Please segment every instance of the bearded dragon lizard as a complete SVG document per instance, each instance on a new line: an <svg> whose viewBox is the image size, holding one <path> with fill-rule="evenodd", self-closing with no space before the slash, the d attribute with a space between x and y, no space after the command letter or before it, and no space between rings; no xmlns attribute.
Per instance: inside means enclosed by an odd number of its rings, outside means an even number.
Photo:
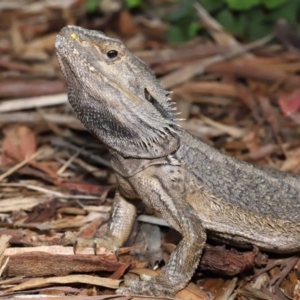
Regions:
<svg viewBox="0 0 300 300"><path fill-rule="evenodd" d="M235 245L255 245L265 251L281 253L292 253L300 250L300 176L269 169L258 168L220 152L199 140L177 125L168 91L163 89L149 67L126 48L122 42L97 31L89 30L74 26L67 26L56 37L55 46L59 63L68 84L68 99L76 115L88 130L108 147L118 183L118 190L115 196L109 230L106 236L95 240L97 246L103 246L116 251L128 238L136 213L132 199L140 199L147 205L160 212L169 225L181 233L182 239L159 275L146 281L134 282L129 286L118 289L122 293L142 294L158 296L174 294L185 287L191 278L199 262L207 237Z"/></svg>

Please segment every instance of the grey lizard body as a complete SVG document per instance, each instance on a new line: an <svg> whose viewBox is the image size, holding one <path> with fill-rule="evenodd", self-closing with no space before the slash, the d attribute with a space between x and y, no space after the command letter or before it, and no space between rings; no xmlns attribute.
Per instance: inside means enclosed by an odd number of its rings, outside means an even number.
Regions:
<svg viewBox="0 0 300 300"><path fill-rule="evenodd" d="M188 283L199 261L207 236L233 244L247 245L252 244L264 250L281 253L292 253L300 250L300 176L281 172L276 170L258 168L224 154L195 138L177 125L167 91L163 90L150 69L118 40L106 36L102 33L73 26L69 26L62 29L55 42L56 51L60 65L68 83L68 96L75 113L88 130L106 144L112 155L112 163L118 179L118 192L116 193L110 226L107 236L96 240L96 244L116 250L125 242L130 232L136 210L130 199L140 199L147 205L160 212L169 224L182 234L182 240L159 275L151 280L132 284L128 287L119 289L124 293L137 293L160 296L165 295L173 295Z"/></svg>

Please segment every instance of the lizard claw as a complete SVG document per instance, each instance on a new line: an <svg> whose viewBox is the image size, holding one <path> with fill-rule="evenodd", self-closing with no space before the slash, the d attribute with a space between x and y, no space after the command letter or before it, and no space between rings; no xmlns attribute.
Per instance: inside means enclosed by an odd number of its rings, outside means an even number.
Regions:
<svg viewBox="0 0 300 300"><path fill-rule="evenodd" d="M97 255L97 252L98 248L103 247L105 248L113 251L115 255L117 260L119 261L119 247L111 240L104 237L102 238L97 238L93 239L93 244L94 254Z"/></svg>
<svg viewBox="0 0 300 300"><path fill-rule="evenodd" d="M68 231L64 233L63 233L60 238L59 243L61 245L68 245L73 244L73 246L76 242L77 237L76 236L73 232Z"/></svg>
<svg viewBox="0 0 300 300"><path fill-rule="evenodd" d="M117 242L112 238L106 237L99 237L101 238L97 238L93 239L93 244L94 254L97 255L97 250L101 247L108 249L114 252L117 258L118 258L119 250L119 246Z"/></svg>
<svg viewBox="0 0 300 300"><path fill-rule="evenodd" d="M93 242L93 246L94 254L96 257L97 253L97 243L94 239Z"/></svg>
<svg viewBox="0 0 300 300"><path fill-rule="evenodd" d="M73 250L74 256L76 254L77 244L78 246L78 241L77 238L73 244Z"/></svg>
<svg viewBox="0 0 300 300"><path fill-rule="evenodd" d="M117 261L119 261L119 249L118 249L114 251Z"/></svg>
<svg viewBox="0 0 300 300"><path fill-rule="evenodd" d="M76 254L78 246L80 248L93 248L94 250L94 254L97 255L97 250L101 247L108 249L114 252L116 256L116 257L118 261L119 255L119 246L117 242L112 238L110 238L102 237L93 239L85 238L77 238L75 234L71 232L66 232L61 236L60 240L60 244L73 244L73 253Z"/></svg>

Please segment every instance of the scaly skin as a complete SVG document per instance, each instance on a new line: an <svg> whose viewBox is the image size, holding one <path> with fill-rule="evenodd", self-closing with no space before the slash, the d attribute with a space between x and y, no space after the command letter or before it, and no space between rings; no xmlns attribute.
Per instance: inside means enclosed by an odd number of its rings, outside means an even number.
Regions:
<svg viewBox="0 0 300 300"><path fill-rule="evenodd" d="M59 62L68 84L68 96L75 113L88 130L106 144L112 156L112 163L118 179L118 190L107 237L95 240L97 246L103 246L117 251L127 238L134 220L136 210L130 199L141 199L144 203L160 212L169 225L182 234L182 240L159 275L147 281L139 282L131 282L129 286L119 289L119 292L160 296L171 296L186 286L199 262L207 236L235 245L255 245L263 250L281 253L289 253L300 251L300 177L274 170L258 168L228 156L207 145L189 134L178 126L174 117L168 93L161 87L150 69L127 49L121 41L106 36L102 33L73 26L69 26L62 29L55 42L56 50Z"/></svg>

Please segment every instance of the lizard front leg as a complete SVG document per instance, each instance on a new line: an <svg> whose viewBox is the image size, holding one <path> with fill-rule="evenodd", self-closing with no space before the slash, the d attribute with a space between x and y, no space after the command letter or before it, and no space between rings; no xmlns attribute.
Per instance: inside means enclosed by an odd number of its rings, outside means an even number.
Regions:
<svg viewBox="0 0 300 300"><path fill-rule="evenodd" d="M94 247L96 255L97 248L102 247L106 248L118 253L118 249L122 246L127 239L131 231L132 226L136 216L136 207L131 203L126 200L123 196L116 192L114 199L108 232L105 236L93 239L79 238L76 239L76 245L82 247Z"/></svg>
<svg viewBox="0 0 300 300"><path fill-rule="evenodd" d="M120 288L117 292L125 294L142 294L156 296L171 296L185 287L190 280L199 262L200 258L206 239L206 233L196 213L186 200L186 192L184 174L181 174L181 167L171 166L161 166L157 167L151 167L132 178L131 182L141 199L148 205L161 212L165 220L174 228L182 234L182 239L170 258L166 265L158 276L154 277L147 281L137 282L131 282L129 287Z"/></svg>

